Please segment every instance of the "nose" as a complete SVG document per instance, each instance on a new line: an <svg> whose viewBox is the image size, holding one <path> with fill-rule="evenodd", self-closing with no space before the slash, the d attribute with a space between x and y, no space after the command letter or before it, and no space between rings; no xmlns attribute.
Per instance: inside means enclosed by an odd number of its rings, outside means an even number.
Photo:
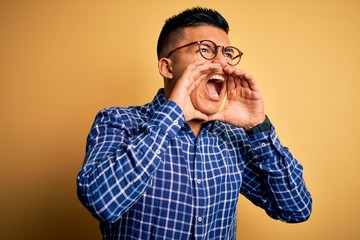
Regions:
<svg viewBox="0 0 360 240"><path fill-rule="evenodd" d="M212 62L217 63L219 63L223 68L228 65L227 60L223 54L222 47L218 47L218 49L217 53L215 57L212 61Z"/></svg>

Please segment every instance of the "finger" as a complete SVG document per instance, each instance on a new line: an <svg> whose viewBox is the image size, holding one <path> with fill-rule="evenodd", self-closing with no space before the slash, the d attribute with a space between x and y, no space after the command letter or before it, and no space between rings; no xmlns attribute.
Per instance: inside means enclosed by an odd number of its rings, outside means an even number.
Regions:
<svg viewBox="0 0 360 240"><path fill-rule="evenodd" d="M244 74L244 79L246 79L247 84L251 90L256 91L258 91L258 88L255 80L251 74L247 73Z"/></svg>
<svg viewBox="0 0 360 240"><path fill-rule="evenodd" d="M218 69L220 66L220 64L204 64L207 62L203 61L196 61L191 64L188 65L182 75L179 79L177 83L177 84L182 85L187 88L185 89L191 90L202 80L206 77L208 73L209 73L215 69Z"/></svg>
<svg viewBox="0 0 360 240"><path fill-rule="evenodd" d="M238 90L243 87L242 84L242 75L240 74L235 75L234 73L233 77L234 76L236 87ZM235 70L234 72L236 72Z"/></svg>
<svg viewBox="0 0 360 240"><path fill-rule="evenodd" d="M241 87L243 87L242 84L243 71L235 68L233 67L227 67L225 71L228 75L230 79L231 78L234 79L235 87L239 89Z"/></svg>
<svg viewBox="0 0 360 240"><path fill-rule="evenodd" d="M222 71L222 68L220 64L218 63L210 63L201 61L197 61L189 67L190 75L192 79L190 80L198 82L202 80L206 77L211 73L215 71Z"/></svg>
<svg viewBox="0 0 360 240"><path fill-rule="evenodd" d="M212 69L221 68L221 65L218 63L209 62L205 60L198 60L188 65L188 67L190 70L194 70L198 68L202 68L200 69L205 70Z"/></svg>
<svg viewBox="0 0 360 240"><path fill-rule="evenodd" d="M234 75L238 76L241 81L241 86L244 88L250 88L252 91L251 87L256 87L256 83L255 82L251 74L250 74L238 69L233 72ZM255 85L253 85L254 83Z"/></svg>
<svg viewBox="0 0 360 240"><path fill-rule="evenodd" d="M227 80L227 89L230 90L234 89L236 88L235 84L235 80L233 76L232 75L228 75Z"/></svg>
<svg viewBox="0 0 360 240"><path fill-rule="evenodd" d="M237 69L231 66L228 65L224 67L224 72L228 75L232 75L233 73L233 72Z"/></svg>
<svg viewBox="0 0 360 240"><path fill-rule="evenodd" d="M208 74L213 72L216 71L222 72L222 68L220 64L216 63L209 63L207 64L197 65L195 69L193 71L198 74Z"/></svg>
<svg viewBox="0 0 360 240"><path fill-rule="evenodd" d="M246 74L242 74L240 77L241 81L241 84L243 88L250 88L249 83L245 76L244 75Z"/></svg>

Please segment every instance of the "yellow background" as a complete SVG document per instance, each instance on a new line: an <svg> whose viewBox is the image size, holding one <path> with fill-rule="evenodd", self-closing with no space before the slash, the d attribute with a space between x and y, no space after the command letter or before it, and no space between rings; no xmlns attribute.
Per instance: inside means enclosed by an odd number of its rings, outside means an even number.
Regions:
<svg viewBox="0 0 360 240"><path fill-rule="evenodd" d="M275 125L283 144L289 147L305 168L304 175L314 200L313 213L309 221L301 224L287 224L270 219L264 212L241 197L238 212L238 239L246 240L261 239L325 239L360 239L359 209L360 187L359 167L360 133L359 97L360 79L360 2L356 0L305 0L299 1L277 0L272 1L248 0L213 0L91 1L4 1L0 1L0 151L1 156L0 179L0 239L8 240L31 239L100 239L98 224L79 203L76 196L76 176L82 164L85 148L85 140L95 115L100 109L115 105L125 106L142 104L151 101L158 88L162 86L162 80L157 71L156 46L157 37L165 19L186 8L198 5L218 9L230 23L230 37L232 44L239 47L245 54L239 67L251 72L256 77L265 98L266 111Z"/></svg>

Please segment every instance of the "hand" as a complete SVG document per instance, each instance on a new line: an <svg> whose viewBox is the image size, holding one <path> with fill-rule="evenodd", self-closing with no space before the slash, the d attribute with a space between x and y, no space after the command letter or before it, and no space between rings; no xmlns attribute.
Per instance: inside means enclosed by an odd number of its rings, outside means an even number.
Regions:
<svg viewBox="0 0 360 240"><path fill-rule="evenodd" d="M225 105L222 110L217 113L208 117L209 120L218 120L238 127L242 127L246 129L253 127L263 122L265 118L263 98L258 88L254 79L251 75L240 70L230 66L226 66L223 71L228 75L227 84L227 101Z"/></svg>
<svg viewBox="0 0 360 240"><path fill-rule="evenodd" d="M221 65L217 63L210 63L204 60L196 61L191 64L187 66L181 77L177 80L176 84L170 95L169 99L177 103L182 110L184 114L186 122L190 121L194 119L206 121L208 120L208 116L205 114L195 109L191 101L190 96L192 92L202 80L209 78L209 74L213 73L215 71L222 71Z"/></svg>

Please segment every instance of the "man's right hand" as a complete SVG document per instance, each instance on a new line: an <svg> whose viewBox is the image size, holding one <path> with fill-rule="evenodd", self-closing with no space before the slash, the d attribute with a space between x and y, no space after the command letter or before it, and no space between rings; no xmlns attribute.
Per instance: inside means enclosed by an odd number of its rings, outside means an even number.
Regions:
<svg viewBox="0 0 360 240"><path fill-rule="evenodd" d="M210 63L204 60L196 61L191 64L187 66L185 70L181 76L177 81L174 88L171 93L169 100L176 102L182 110L184 114L185 118L185 123L194 119L206 121L208 120L208 116L194 108L190 96L192 92L198 85L203 79L207 80L212 72L222 70L221 64L215 63Z"/></svg>

